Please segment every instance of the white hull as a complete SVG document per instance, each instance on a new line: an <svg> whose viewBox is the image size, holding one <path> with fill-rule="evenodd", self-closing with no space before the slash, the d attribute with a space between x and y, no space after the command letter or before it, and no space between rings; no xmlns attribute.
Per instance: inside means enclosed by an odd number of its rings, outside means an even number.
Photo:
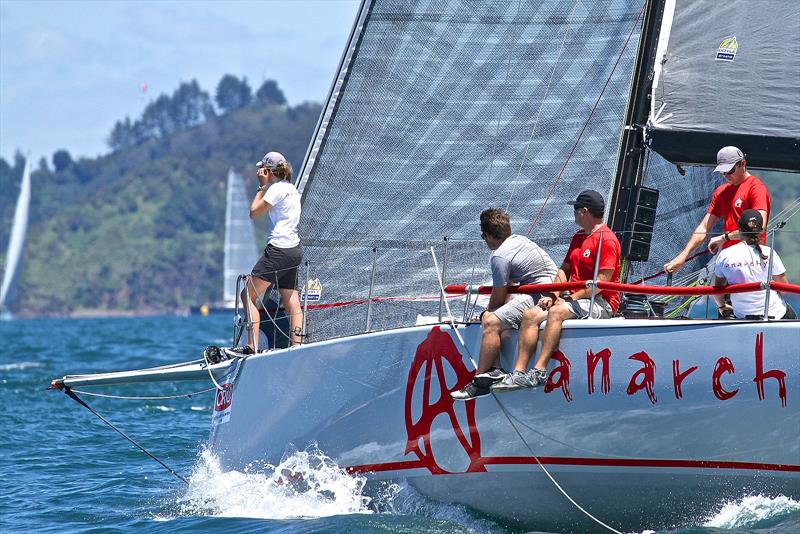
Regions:
<svg viewBox="0 0 800 534"><path fill-rule="evenodd" d="M278 461L289 443L301 448L312 442L342 465L375 481L404 479L433 500L460 503L523 526L545 530L585 532L595 526L561 495L536 462L531 450L571 496L601 519L621 529L665 528L695 521L726 499L759 493L800 497L800 322L643 321L637 320L567 321L560 346L565 359L551 362L551 387L499 394L464 403L452 402L447 393L469 381L473 364L449 326L423 326L356 336L250 357L242 363L225 419L215 414L210 441L227 469L240 469L252 461ZM459 327L470 353L477 359L480 327ZM517 337L511 335L504 345L503 364L510 369ZM588 359L598 360L590 388ZM678 386L674 376L697 366ZM607 379L603 379L603 354L608 358ZM763 380L754 381L760 359Z"/></svg>

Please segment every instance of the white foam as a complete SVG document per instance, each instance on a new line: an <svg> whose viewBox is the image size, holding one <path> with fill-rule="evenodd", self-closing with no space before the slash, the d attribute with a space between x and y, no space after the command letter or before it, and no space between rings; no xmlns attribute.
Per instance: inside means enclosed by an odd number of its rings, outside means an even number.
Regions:
<svg viewBox="0 0 800 534"><path fill-rule="evenodd" d="M18 362L16 363L6 364L0 365L0 371L25 370L25 369L45 367L42 363L36 362Z"/></svg>
<svg viewBox="0 0 800 534"><path fill-rule="evenodd" d="M185 495L179 503L179 515L207 515L227 517L241 517L265 519L290 519L324 517L341 514L372 513L368 508L371 499L362 495L366 479L362 477L349 475L314 446L302 451L296 451L286 455L279 465L250 466L242 472L238 471L223 472L218 458L207 450L202 452L190 478L190 483Z"/></svg>
<svg viewBox="0 0 800 534"><path fill-rule="evenodd" d="M477 518L470 514L465 507L460 505L436 502L427 498L405 482L387 484L374 498L373 507L383 513L419 516L431 519L450 522L458 524L473 532L492 532L498 530L498 526L490 520Z"/></svg>
<svg viewBox="0 0 800 534"><path fill-rule="evenodd" d="M722 507L714 516L709 518L703 526L728 529L747 528L763 520L773 517L800 511L800 502L784 496L772 497L760 495L746 497L738 501L725 503Z"/></svg>

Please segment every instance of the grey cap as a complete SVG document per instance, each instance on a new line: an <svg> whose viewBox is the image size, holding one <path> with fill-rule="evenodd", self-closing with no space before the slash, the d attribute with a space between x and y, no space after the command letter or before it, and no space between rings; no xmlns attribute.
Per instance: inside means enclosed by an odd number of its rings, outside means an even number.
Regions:
<svg viewBox="0 0 800 534"><path fill-rule="evenodd" d="M260 161L256 163L256 167L260 168L265 167L270 170L274 170L280 163L286 163L285 157L281 154L277 152L268 152Z"/></svg>
<svg viewBox="0 0 800 534"><path fill-rule="evenodd" d="M717 165L713 172L727 173L740 161L744 160L745 156L740 149L734 146L726 146L718 151L717 156Z"/></svg>

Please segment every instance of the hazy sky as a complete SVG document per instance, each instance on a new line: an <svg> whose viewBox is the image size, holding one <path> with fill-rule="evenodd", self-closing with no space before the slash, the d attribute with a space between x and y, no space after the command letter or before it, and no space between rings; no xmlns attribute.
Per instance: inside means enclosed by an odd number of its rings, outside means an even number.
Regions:
<svg viewBox="0 0 800 534"><path fill-rule="evenodd" d="M0 156L9 161L17 148L29 152L34 161L45 155L50 161L53 151L64 147L74 156L93 156L106 152L105 139L116 121L127 116L138 117L146 104L161 93L172 93L181 81L196 79L212 97L218 81L225 73L247 78L254 92L264 79L275 78L292 105L306 100L321 101L325 98L359 6L358 0L123 0L89 1L0 0ZM139 89L144 82L148 85L145 94Z"/></svg>

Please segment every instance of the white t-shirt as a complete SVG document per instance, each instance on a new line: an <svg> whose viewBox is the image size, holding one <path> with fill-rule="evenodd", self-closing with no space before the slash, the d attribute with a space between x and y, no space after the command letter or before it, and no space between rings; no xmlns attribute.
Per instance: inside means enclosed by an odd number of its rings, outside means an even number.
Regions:
<svg viewBox="0 0 800 534"><path fill-rule="evenodd" d="M287 181L281 181L271 185L264 194L263 200L273 206L268 213L271 225L268 239L268 243L280 248L292 248L300 244L298 228L301 211L300 197L294 185Z"/></svg>
<svg viewBox="0 0 800 534"><path fill-rule="evenodd" d="M785 273L785 268L779 256L768 247L762 245L761 250L768 259L764 260L760 257L755 247L739 241L739 243L721 251L715 262L714 271L717 276L724 277L730 285L751 282L767 282L769 255L773 255L772 275L780 275ZM766 289L754 292L730 294L735 316L741 318L747 315L763 315ZM780 295L775 290L770 290L769 317L782 318L786 312L786 306Z"/></svg>

